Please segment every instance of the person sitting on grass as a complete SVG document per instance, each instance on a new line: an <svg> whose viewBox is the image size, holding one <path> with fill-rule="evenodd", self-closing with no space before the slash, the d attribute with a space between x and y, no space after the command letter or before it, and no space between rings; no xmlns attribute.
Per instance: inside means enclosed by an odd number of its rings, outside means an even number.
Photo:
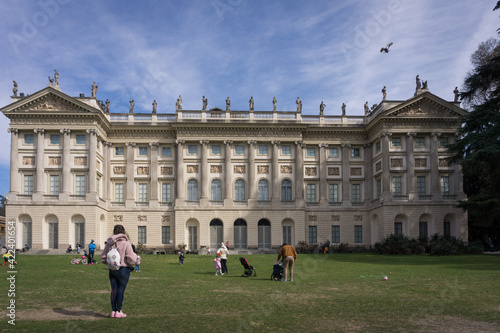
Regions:
<svg viewBox="0 0 500 333"><path fill-rule="evenodd" d="M71 244L70 244L67 249L66 252L67 253L72 253L73 251Z"/></svg>

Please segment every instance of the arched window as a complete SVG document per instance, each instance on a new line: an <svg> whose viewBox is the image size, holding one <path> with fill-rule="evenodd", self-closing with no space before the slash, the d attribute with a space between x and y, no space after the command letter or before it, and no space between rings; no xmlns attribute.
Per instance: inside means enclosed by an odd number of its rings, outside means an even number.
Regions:
<svg viewBox="0 0 500 333"><path fill-rule="evenodd" d="M234 248L237 249L247 249L247 223L242 219L237 219L234 224Z"/></svg>
<svg viewBox="0 0 500 333"><path fill-rule="evenodd" d="M266 219L261 219L258 223L258 248L261 249L270 249L271 247L271 226L270 222Z"/></svg>
<svg viewBox="0 0 500 333"><path fill-rule="evenodd" d="M292 184L290 180L286 179L282 181L281 186L281 200L284 201L292 201Z"/></svg>
<svg viewBox="0 0 500 333"><path fill-rule="evenodd" d="M258 186L258 200L264 201L268 201L269 199L269 184L267 180L262 179L262 180L259 181Z"/></svg>
<svg viewBox="0 0 500 333"><path fill-rule="evenodd" d="M198 199L198 184L197 180L193 179L192 179L188 181L188 189L187 200L190 201L197 201Z"/></svg>
<svg viewBox="0 0 500 333"><path fill-rule="evenodd" d="M216 201L222 201L222 188L221 181L217 179L216 179L212 181L211 186L211 200Z"/></svg>
<svg viewBox="0 0 500 333"><path fill-rule="evenodd" d="M238 179L235 183L235 200L238 201L244 201L245 199L245 183L242 179Z"/></svg>
<svg viewBox="0 0 500 333"><path fill-rule="evenodd" d="M210 223L210 247L211 249L215 249L219 248L219 247L224 240L223 237L223 222L219 219L213 219Z"/></svg>

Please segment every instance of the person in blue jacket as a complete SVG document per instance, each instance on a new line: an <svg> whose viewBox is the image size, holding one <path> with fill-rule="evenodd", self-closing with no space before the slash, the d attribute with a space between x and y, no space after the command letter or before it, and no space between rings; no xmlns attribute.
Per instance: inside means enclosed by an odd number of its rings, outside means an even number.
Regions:
<svg viewBox="0 0 500 333"><path fill-rule="evenodd" d="M94 255L96 247L95 243L94 245L94 240L90 240L92 241L89 244L89 252L90 262L93 263L94 261Z"/></svg>

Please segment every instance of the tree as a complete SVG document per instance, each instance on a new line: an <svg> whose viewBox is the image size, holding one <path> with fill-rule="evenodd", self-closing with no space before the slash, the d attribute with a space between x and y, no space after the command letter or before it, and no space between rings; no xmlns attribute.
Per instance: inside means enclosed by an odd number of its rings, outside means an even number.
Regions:
<svg viewBox="0 0 500 333"><path fill-rule="evenodd" d="M498 45L488 41L481 44L478 50L473 55L472 60L475 68L465 79L463 90L460 94L461 98L470 105L471 109L463 124L461 132L461 138L448 147L454 155L450 161L461 165L464 176L464 190L469 199L460 202L458 206L469 212L469 234L471 239L480 239L486 237L485 233L491 236L500 237L500 169L498 165L500 158L500 54ZM500 5L499 1L494 10L499 9Z"/></svg>

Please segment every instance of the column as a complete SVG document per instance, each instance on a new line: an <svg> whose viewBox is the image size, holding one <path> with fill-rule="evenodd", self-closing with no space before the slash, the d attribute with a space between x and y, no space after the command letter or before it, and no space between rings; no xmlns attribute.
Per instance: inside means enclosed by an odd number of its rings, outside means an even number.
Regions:
<svg viewBox="0 0 500 333"><path fill-rule="evenodd" d="M246 143L248 143L249 158L248 167L248 171L249 193L249 201L248 199L249 206L251 206L255 205L255 202L257 198L256 192L255 167L255 151L257 143L257 141L255 140L250 140Z"/></svg>
<svg viewBox="0 0 500 333"><path fill-rule="evenodd" d="M158 192L159 194L158 185L158 164L159 146L159 142L149 144L151 148L151 152L150 159L151 157L150 166L150 207L158 207Z"/></svg>
<svg viewBox="0 0 500 333"><path fill-rule="evenodd" d="M416 180L414 158L414 138L416 135L416 133L408 132L407 135L406 145L407 155L407 175L406 179L408 190L408 197L410 201L417 200L418 196L416 192Z"/></svg>
<svg viewBox="0 0 500 333"><path fill-rule="evenodd" d="M200 169L201 183L200 181L201 190L200 207L208 207L209 201L209 194L208 173L208 150L209 140L200 140L201 148L201 158Z"/></svg>
<svg viewBox="0 0 500 333"><path fill-rule="evenodd" d="M303 152L304 144L302 140L298 140L294 142L296 146L295 159L295 185L294 183L295 191L295 207L304 207L305 202L304 201L303 190L304 192L304 180L303 157ZM300 113L296 114L300 116Z"/></svg>
<svg viewBox="0 0 500 333"><path fill-rule="evenodd" d="M351 144L344 143L341 144L342 150L342 172L341 170L342 176L342 205L345 207L351 207L350 186L350 169L349 165L350 153Z"/></svg>
<svg viewBox="0 0 500 333"><path fill-rule="evenodd" d="M62 169L62 193L60 193L59 198L62 201L70 201L71 187L71 136L70 137L71 129L60 129L60 133L62 134L63 140Z"/></svg>
<svg viewBox="0 0 500 333"><path fill-rule="evenodd" d="M389 144L389 138L391 135L391 133L381 133L382 163L382 191L381 195L382 199L387 200L392 200L392 196L390 188L390 167Z"/></svg>
<svg viewBox="0 0 500 333"><path fill-rule="evenodd" d="M39 134L37 135L36 158L36 190L33 196L33 201L42 201L44 200L43 196L46 192L44 184L44 129L34 129L34 133Z"/></svg>
<svg viewBox="0 0 500 333"><path fill-rule="evenodd" d="M272 195L271 199L274 205L279 204L281 200L280 197L280 188L279 165L278 161L279 157L279 147L281 142L277 140L273 140L271 143L273 147L272 162L272 171L271 175L272 183Z"/></svg>
<svg viewBox="0 0 500 333"><path fill-rule="evenodd" d="M364 195L363 197L365 202L371 201L373 197L373 187L374 181L373 177L372 154L372 145L368 143L364 145L364 173L365 177L364 186Z"/></svg>
<svg viewBox="0 0 500 333"><path fill-rule="evenodd" d="M327 173L326 160L326 149L328 148L328 144L321 143L323 144L319 144L319 176L320 180L319 185L319 190L320 198L319 203L320 207L329 207L327 195L328 191Z"/></svg>
<svg viewBox="0 0 500 333"><path fill-rule="evenodd" d="M176 166L176 193L177 193L175 206L184 205L185 197L184 171L183 158L184 152L184 148L185 140L176 140L175 143L177 147Z"/></svg>
<svg viewBox="0 0 500 333"><path fill-rule="evenodd" d="M20 176L18 168L19 168L18 142L18 136L19 130L16 128L9 128L8 130L11 134L11 140L10 163L10 192L7 198L10 200L15 200L17 194L21 191L20 184Z"/></svg>
<svg viewBox="0 0 500 333"><path fill-rule="evenodd" d="M97 193L98 189L96 188L97 180L96 181L97 174L96 170L97 160L97 133L95 129L87 129L86 131L89 135L89 153L88 160L89 170L88 174L89 182L89 191L86 196L86 201L90 201L95 202L97 199Z"/></svg>
<svg viewBox="0 0 500 333"><path fill-rule="evenodd" d="M127 159L126 164L126 176L127 180L126 185L126 207L135 207L135 184L134 163L135 151L134 151L136 144L135 142L129 142L125 143L126 149L126 155Z"/></svg>
<svg viewBox="0 0 500 333"><path fill-rule="evenodd" d="M104 179L105 183L104 190L105 188L104 198L109 201L112 201L113 197L113 190L112 186L111 177L112 172L111 163L113 148L113 144L110 142L105 142L104 145L105 149L104 154L105 158L104 175Z"/></svg>
<svg viewBox="0 0 500 333"><path fill-rule="evenodd" d="M432 199L435 200L442 200L442 196L441 192L439 174L438 165L439 167L438 152L438 140L441 133L431 133L430 152L430 179Z"/></svg>
<svg viewBox="0 0 500 333"><path fill-rule="evenodd" d="M232 189L232 185L231 154L231 149L233 144L233 140L226 140L224 141L225 147L225 168L224 172L225 176L225 193L224 206L227 207L231 207L233 203Z"/></svg>

